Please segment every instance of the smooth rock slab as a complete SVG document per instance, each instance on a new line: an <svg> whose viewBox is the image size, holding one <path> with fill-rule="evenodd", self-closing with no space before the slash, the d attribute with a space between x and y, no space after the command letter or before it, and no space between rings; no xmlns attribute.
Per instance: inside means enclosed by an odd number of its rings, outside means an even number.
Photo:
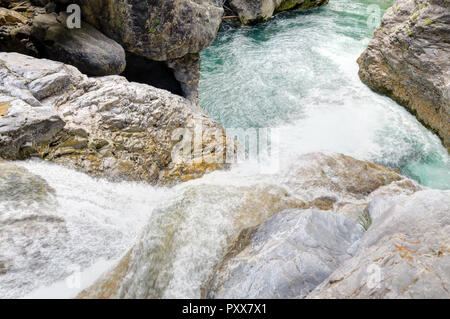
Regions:
<svg viewBox="0 0 450 319"><path fill-rule="evenodd" d="M61 13L58 17L56 14L42 14L34 18L31 33L36 43L39 43L41 54L47 58L69 64L75 66L83 73L94 76L101 76L119 74L124 70L126 65L125 52L123 48L115 41L108 38L89 24L83 22L80 28L70 29L66 27L66 23L67 15Z"/></svg>
<svg viewBox="0 0 450 319"><path fill-rule="evenodd" d="M155 210L136 244L114 269L105 273L98 281L79 295L80 298L199 298L206 295L205 289L213 274L217 265L224 263L224 256L229 252L240 253L239 247L246 247L249 241L251 230L281 211L289 209L304 210L308 209L337 211L341 213L342 207L352 205L362 209L351 214L357 222L359 214L364 210L371 194L378 191L384 194L411 192L421 188L392 170L337 154L312 153L300 156L293 166L274 175L245 176L229 172L226 179L221 179L219 175L212 174L200 180L178 185L175 189L181 195L160 209ZM352 235L344 230L360 227L347 218L330 213L326 218L319 219L321 229L334 228L329 233L338 235L345 231L344 239ZM349 257L338 251L329 264L323 263L325 269L322 275L333 269L334 262ZM345 185L357 185L362 177L354 172L372 176L364 178L364 190L360 193L355 189ZM323 251L318 250L324 257L329 245L348 245L344 242L331 244L326 232L322 237L325 242ZM324 163L333 163L327 171L329 175L324 174ZM311 225L325 211L311 217ZM288 242L279 245L289 249ZM331 168L342 167L333 173ZM314 227L310 226L312 233L316 234ZM314 177L314 183L306 183ZM364 196L370 188L371 192L368 196ZM318 237L317 242L322 243Z"/></svg>
<svg viewBox="0 0 450 319"><path fill-rule="evenodd" d="M285 298L304 297L325 279L343 262L352 256L352 246L363 236L363 228L344 217L328 212L311 210L307 211L290 210L277 214L252 231L247 231L247 236L242 236L236 243L241 251L230 251L231 256L227 256L214 275L207 289L206 298Z"/></svg>
<svg viewBox="0 0 450 319"><path fill-rule="evenodd" d="M373 224L360 242L361 248L357 255L346 262L310 294L307 298L450 298L450 191L424 190L409 196L402 195L394 197L378 198L369 205L369 213L373 220Z"/></svg>

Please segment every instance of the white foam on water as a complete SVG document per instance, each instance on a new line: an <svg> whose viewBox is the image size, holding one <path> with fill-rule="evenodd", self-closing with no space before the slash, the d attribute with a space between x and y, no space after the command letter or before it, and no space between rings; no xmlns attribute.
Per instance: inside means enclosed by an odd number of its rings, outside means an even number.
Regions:
<svg viewBox="0 0 450 319"><path fill-rule="evenodd" d="M87 288L91 285L104 273L113 267L120 259L107 260L101 259L92 265L79 272L75 272L63 280L54 283L48 286L41 287L22 297L21 299L71 299L76 298L80 291Z"/></svg>
<svg viewBox="0 0 450 319"><path fill-rule="evenodd" d="M18 251L19 247L29 247L23 241L29 241L32 247L40 247L14 259L14 271L9 271L6 275L0 276L0 297L14 298L30 293L35 289L48 286L67 277L77 268L82 272L100 260L110 261L115 260L128 250L133 244L141 230L147 222L154 208L170 196L170 190L140 183L126 182L115 183L89 177L85 174L53 164L38 160L14 163L41 177L55 190L56 205L37 207L32 214L39 216L50 216L60 219L63 223L41 222L34 227L46 228L43 236L50 242L42 247L41 238L23 238L17 243L12 235L9 252ZM45 296L47 290L42 290Z"/></svg>

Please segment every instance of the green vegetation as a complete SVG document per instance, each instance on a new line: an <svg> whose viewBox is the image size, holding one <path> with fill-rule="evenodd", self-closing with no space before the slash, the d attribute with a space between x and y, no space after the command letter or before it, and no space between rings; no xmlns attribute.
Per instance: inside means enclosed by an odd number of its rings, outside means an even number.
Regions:
<svg viewBox="0 0 450 319"><path fill-rule="evenodd" d="M433 22L433 20L429 18L428 17L425 21L424 25L427 26L431 25Z"/></svg>
<svg viewBox="0 0 450 319"><path fill-rule="evenodd" d="M157 29L161 22L159 18L157 18L153 21L155 22L150 23L148 29L150 33L154 33L158 30Z"/></svg>
<svg viewBox="0 0 450 319"><path fill-rule="evenodd" d="M372 220L369 215L365 210L363 213L362 213L358 216L359 222L359 223L363 228L366 232L369 229L372 223Z"/></svg>

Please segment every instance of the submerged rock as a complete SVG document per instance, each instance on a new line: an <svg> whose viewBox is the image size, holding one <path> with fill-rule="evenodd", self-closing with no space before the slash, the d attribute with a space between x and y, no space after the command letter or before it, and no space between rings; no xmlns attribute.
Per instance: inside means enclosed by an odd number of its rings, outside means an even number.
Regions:
<svg viewBox="0 0 450 319"><path fill-rule="evenodd" d="M15 298L18 291L24 290L43 273L57 270L48 264L52 258L51 251L54 246L62 246L68 239L68 234L63 219L54 213L56 204L55 192L44 179L31 173L25 169L6 162L0 162L0 295L4 298Z"/></svg>
<svg viewBox="0 0 450 319"><path fill-rule="evenodd" d="M229 299L254 298L285 298L304 297L325 279L346 260L353 256L352 245L363 236L363 228L344 217L328 212L310 210L306 211L291 210L279 213L250 232L246 232L248 238L237 241L239 247L232 248L219 266L207 288L206 298L225 298Z"/></svg>
<svg viewBox="0 0 450 319"><path fill-rule="evenodd" d="M328 3L328 0L249 0L228 0L227 3L234 12L238 15L241 22L245 24L260 22L269 20L275 13L288 10L299 9L305 9L313 7L317 7Z"/></svg>
<svg viewBox="0 0 450 319"><path fill-rule="evenodd" d="M31 31L35 44L40 46L40 56L75 66L83 73L88 75L99 76L119 74L125 69L126 63L124 49L116 42L108 38L88 24L83 22L80 28L76 28L70 29L66 27L67 15L62 13L58 16L55 14L41 14L34 18Z"/></svg>
<svg viewBox="0 0 450 319"><path fill-rule="evenodd" d="M48 203L55 191L48 184L45 180L40 177L29 172L24 168L15 165L5 161L6 162L0 162L0 202L4 205L9 205L17 207L21 206L26 207L31 207L33 203ZM5 218L5 209L1 215ZM19 216L10 216L14 218Z"/></svg>
<svg viewBox="0 0 450 319"><path fill-rule="evenodd" d="M443 141L445 148L450 149L450 44L448 37L450 30L450 5L448 1L442 0L397 0L386 12L369 45L358 60L360 68L359 74L362 81L375 91L389 96L412 112L419 120L438 134Z"/></svg>
<svg viewBox="0 0 450 319"><path fill-rule="evenodd" d="M58 124L51 130L53 126L45 125L48 134L39 139L41 131L31 127L30 136L34 139L27 143L17 143L9 137L17 130L24 130L27 126L17 122L12 128L10 124L4 126L0 136L3 144L0 154L7 154L10 159L34 156L76 168L95 176L110 178L145 181L152 183L179 182L199 177L212 170L225 167L224 158L227 151L234 152L234 142L229 148L224 149L225 132L219 124L208 117L199 106L183 98L147 85L128 82L125 78L117 76L94 78L88 78L73 67L56 62L37 59L14 53L0 53L0 73L4 79L1 89L2 99L26 107L45 119L47 115L42 111L49 110ZM11 110L8 110L8 116L0 121L9 123L13 120ZM194 136L200 137L199 142L193 143ZM62 131L61 121L66 124ZM14 152L8 150L15 147ZM19 151L22 156L16 156Z"/></svg>
<svg viewBox="0 0 450 319"><path fill-rule="evenodd" d="M160 209L153 211L152 215L136 244L120 262L110 271L105 274L95 283L80 294L78 298L199 298L201 294L201 287L208 279L216 264L221 258L224 249L243 228L257 225L277 212L291 208L301 207L303 203L287 193L283 187L267 184L255 184L246 186L211 184L200 183L199 185L180 185L180 195L169 203L165 203Z"/></svg>
<svg viewBox="0 0 450 319"><path fill-rule="evenodd" d="M357 255L347 261L309 295L308 298L450 298L450 243L448 234L450 233L450 191L424 190L409 196L385 197L373 201L369 207L369 212L373 222L368 231L360 242L361 249Z"/></svg>

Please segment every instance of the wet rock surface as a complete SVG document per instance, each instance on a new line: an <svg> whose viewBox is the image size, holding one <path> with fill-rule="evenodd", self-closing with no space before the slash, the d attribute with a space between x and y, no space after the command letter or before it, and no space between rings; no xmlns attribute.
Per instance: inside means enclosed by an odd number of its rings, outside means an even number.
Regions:
<svg viewBox="0 0 450 319"><path fill-rule="evenodd" d="M39 278L42 272L50 271L51 247L61 245L68 240L68 236L63 219L53 213L56 205L55 191L48 184L45 180L16 165L5 162L0 162L0 288L0 294L4 297L14 297L15 288L26 285L30 280ZM27 272L27 277L18 275Z"/></svg>

